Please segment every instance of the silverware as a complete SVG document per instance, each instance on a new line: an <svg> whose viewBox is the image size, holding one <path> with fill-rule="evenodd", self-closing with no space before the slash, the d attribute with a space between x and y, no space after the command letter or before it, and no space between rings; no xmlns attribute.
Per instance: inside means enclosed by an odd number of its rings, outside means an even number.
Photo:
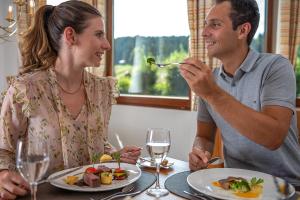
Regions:
<svg viewBox="0 0 300 200"><path fill-rule="evenodd" d="M149 159L143 158L144 157L139 157L139 160L143 162L148 162L152 163L153 162Z"/></svg>
<svg viewBox="0 0 300 200"><path fill-rule="evenodd" d="M108 200L114 198L116 198L114 197L119 195L126 194L127 194L135 189L136 188L132 185L127 185L129 186L125 186L122 190L118 192L108 196L104 198L101 198L101 200ZM91 198L89 199L91 200L95 200L97 199ZM100 198L98 199L100 200Z"/></svg>
<svg viewBox="0 0 300 200"><path fill-rule="evenodd" d="M140 191L135 191L137 192L125 193L121 193L123 194L116 195L107 199L106 198L104 199L101 200L111 200L117 198L128 196L131 196L136 195L142 192Z"/></svg>
<svg viewBox="0 0 300 200"><path fill-rule="evenodd" d="M198 193L193 193L195 192L192 193L185 190L184 192L183 190L184 193L197 198L200 199L205 200L209 199L210 200L215 200L215 198L209 196L204 194Z"/></svg>
<svg viewBox="0 0 300 200"><path fill-rule="evenodd" d="M289 188L289 184L287 180L285 178L284 181L284 189L283 193L284 193L286 199L288 197L290 193Z"/></svg>
<svg viewBox="0 0 300 200"><path fill-rule="evenodd" d="M214 157L210 159L207 163L207 165L211 164L217 161L218 160L222 160L222 158L218 157Z"/></svg>
<svg viewBox="0 0 300 200"><path fill-rule="evenodd" d="M115 132L115 136L117 140L118 144L120 148L121 149L125 148L124 147L123 143L118 134L116 133Z"/></svg>
<svg viewBox="0 0 300 200"><path fill-rule="evenodd" d="M149 162L151 166L155 167L155 163L154 159L153 161L150 159L145 158L141 157L139 157L140 162L138 163L140 164L145 162ZM172 166L174 163L175 162L169 162L165 165L161 164L160 166L164 168L168 168Z"/></svg>
<svg viewBox="0 0 300 200"><path fill-rule="evenodd" d="M280 189L280 188L277 178L275 176L271 176L273 177L273 181L278 195L279 195L277 199L278 200L279 200L283 199L283 195Z"/></svg>
<svg viewBox="0 0 300 200"><path fill-rule="evenodd" d="M158 66L159 68L163 68L169 65L175 65L186 64L184 63L178 62L175 62L171 63L152 63Z"/></svg>
<svg viewBox="0 0 300 200"><path fill-rule="evenodd" d="M37 183L40 184L41 184L52 181L53 180L60 178L69 174L83 168L83 166L78 166L80 167L77 167L73 169L69 170L65 172L49 178L49 177L46 179L39 182Z"/></svg>

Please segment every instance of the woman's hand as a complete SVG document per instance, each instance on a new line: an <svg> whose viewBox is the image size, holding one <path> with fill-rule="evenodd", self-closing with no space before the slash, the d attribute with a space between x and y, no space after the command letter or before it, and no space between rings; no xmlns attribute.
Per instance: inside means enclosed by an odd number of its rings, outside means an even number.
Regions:
<svg viewBox="0 0 300 200"><path fill-rule="evenodd" d="M125 146L124 148L120 150L121 157L121 161L124 162L132 164L136 164L137 160L139 157L141 153L141 149L140 147L132 146Z"/></svg>
<svg viewBox="0 0 300 200"><path fill-rule="evenodd" d="M0 172L0 200L15 199L16 199L17 196L23 196L27 194L30 188L28 183L23 179L19 173L7 170L3 170L1 171Z"/></svg>

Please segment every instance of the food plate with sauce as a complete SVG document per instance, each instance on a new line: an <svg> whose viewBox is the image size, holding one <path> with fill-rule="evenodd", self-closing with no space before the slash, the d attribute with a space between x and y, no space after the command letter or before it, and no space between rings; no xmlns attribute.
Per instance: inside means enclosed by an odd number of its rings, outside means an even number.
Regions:
<svg viewBox="0 0 300 200"><path fill-rule="evenodd" d="M261 199L266 200L274 200L281 196L277 191L272 175L267 174L260 172L248 170L231 168L214 168L212 169L205 169L197 171L192 173L187 177L187 181L188 185L197 191L216 198L227 200L244 200L248 199L255 200ZM242 194L240 193L236 193L231 190L225 190L215 183L219 180L228 178L229 176L236 177L241 177L249 181L254 177L263 179L264 181L262 184L262 190ZM289 192L290 190L289 198L295 194L295 188L291 185L289 185ZM280 178L277 178L280 187L284 187L284 180Z"/></svg>
<svg viewBox="0 0 300 200"><path fill-rule="evenodd" d="M90 192L107 191L124 187L136 181L140 178L141 174L141 169L135 165L130 164L126 163L121 163L121 168L127 171L128 175L127 179L121 180L113 180L111 185L106 185L102 184L98 187L93 187L85 186L71 185L67 184L64 180L65 180L67 176L72 176L76 175L77 176L81 179L83 175L83 174L88 167L92 167L94 165L88 165L84 166L79 170L75 171L64 176L53 180L51 180L51 178L70 170L72 169L68 169L57 172L54 173L49 176L50 182L52 185L63 189L75 191ZM99 165L105 165L106 167L113 168L118 168L118 164L116 162L112 163L107 163L95 164L95 168Z"/></svg>

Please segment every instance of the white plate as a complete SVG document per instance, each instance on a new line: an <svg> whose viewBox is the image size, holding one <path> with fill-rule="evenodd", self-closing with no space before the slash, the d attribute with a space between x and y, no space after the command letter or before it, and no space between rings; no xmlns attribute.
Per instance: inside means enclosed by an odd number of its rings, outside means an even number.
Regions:
<svg viewBox="0 0 300 200"><path fill-rule="evenodd" d="M273 181L273 177L271 175L255 171L245 170L241 169L227 168L215 168L211 169L205 169L197 171L192 173L187 177L187 181L190 186L197 191L208 195L214 197L226 200L239 200L244 199L242 200L248 199L255 200L259 199L264 200L273 200L278 199L279 195L277 192L276 187ZM264 180L263 187L263 191L262 195L258 198L244 198L234 195L231 191L227 191L219 187L213 186L211 182L217 181L221 179L225 179L229 176L240 177L247 179L249 181L252 177L261 178ZM290 198L295 192L293 185L289 185L290 189ZM277 178L279 185L283 185L285 180Z"/></svg>
<svg viewBox="0 0 300 200"><path fill-rule="evenodd" d="M140 178L141 174L141 172L140 168L135 165L125 163L121 163L121 168L127 170L128 172L128 178L124 180L113 180L112 184L109 185L105 185L101 184L100 187L92 187L84 186L70 185L65 183L64 180L67 176L74 175L85 171L87 167L92 167L92 165L87 165L85 166L81 169L54 180L50 181L50 184L60 188L69 190L78 191L89 192L106 191L124 187L136 181ZM110 168L118 168L118 164L116 163L105 163L101 164L95 164L96 168L98 165L104 165ZM69 169L61 171L50 174L49 179L54 176L58 175L65 172L66 171L71 170ZM83 172L82 174L78 175L77 176L82 179Z"/></svg>
<svg viewBox="0 0 300 200"><path fill-rule="evenodd" d="M156 168L156 167L155 163L147 161L143 161L139 159L138 161L137 159L137 164L144 167L152 168ZM161 165L160 168L164 168L167 169L174 165L174 163L172 162L168 162L168 164L166 165ZM145 160L151 160L151 158L149 157L144 157ZM168 160L167 157L166 159Z"/></svg>

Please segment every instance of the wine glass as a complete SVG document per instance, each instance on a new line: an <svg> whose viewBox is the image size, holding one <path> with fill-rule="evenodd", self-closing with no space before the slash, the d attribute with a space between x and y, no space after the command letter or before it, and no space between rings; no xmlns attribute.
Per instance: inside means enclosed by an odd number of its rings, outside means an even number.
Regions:
<svg viewBox="0 0 300 200"><path fill-rule="evenodd" d="M36 195L38 182L42 179L46 172L49 164L49 160L48 147L46 142L38 139L37 138L28 140L30 139L22 139L18 140L17 146L16 163L17 168L22 177L29 182L31 191L31 200L36 200Z"/></svg>
<svg viewBox="0 0 300 200"><path fill-rule="evenodd" d="M171 142L170 139L170 131L166 129L160 128L150 128L152 129L148 129L147 133L146 144L147 150L151 158L152 161L152 158L155 162L156 166L157 177L155 187L147 190L147 194L151 195L152 196L159 197L164 196L169 194L168 190L165 189L160 187L159 176L161 162L166 158L167 154L169 151Z"/></svg>

